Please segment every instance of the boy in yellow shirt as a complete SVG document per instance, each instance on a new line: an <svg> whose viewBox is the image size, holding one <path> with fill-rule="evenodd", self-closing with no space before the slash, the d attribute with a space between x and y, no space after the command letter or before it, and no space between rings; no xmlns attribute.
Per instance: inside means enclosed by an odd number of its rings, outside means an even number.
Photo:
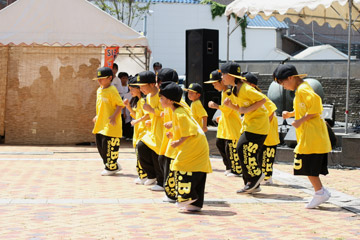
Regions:
<svg viewBox="0 0 360 240"><path fill-rule="evenodd" d="M171 146L177 150L177 154L171 167L171 171L176 171L176 177L177 205L181 210L190 211L200 211L203 205L205 189L206 177L207 173L212 172L209 156L209 149L207 140L204 133L191 115L190 111L180 105L182 94L182 88L175 83L170 83L160 90L161 99L161 103L164 108L168 107L172 109L172 132L167 133L167 137L171 139Z"/></svg>
<svg viewBox="0 0 360 240"><path fill-rule="evenodd" d="M118 156L118 152L120 145L120 139L122 136L122 127L121 110L124 106L123 102L116 88L110 85L113 79L113 72L111 68L105 67L97 69L97 77L93 79L98 81L100 86L97 91L96 111L96 115L93 119L94 125L93 134L96 134L96 142L97 148L103 160L105 168L101 173L102 176L107 176L116 174L117 172L121 170L121 166L117 162Z"/></svg>
<svg viewBox="0 0 360 240"><path fill-rule="evenodd" d="M161 171L159 162L158 157L163 136L163 120L160 115L163 110L160 103L159 91L156 85L156 78L155 73L148 71L140 72L137 78L137 82L132 85L139 85L142 93L147 96L144 104L143 109L148 116L151 121L151 125L150 130L147 130L145 134L138 143L138 152L141 165L147 174L148 178L143 185L151 185L156 184L150 190L157 191L164 191L163 184L164 181L163 174Z"/></svg>
<svg viewBox="0 0 360 240"><path fill-rule="evenodd" d="M223 82L222 77L220 70L216 70L211 72L209 81L203 82L206 84L212 84L216 90L222 93L221 102L221 106L210 100L208 103L209 108L217 109L221 110L221 115L218 122L217 132L216 145L223 159L223 162L226 168L225 175L231 177L238 176L242 174L242 170L239 157L236 148L238 139L240 138L241 132L241 121L240 114L236 111L224 105L223 106L224 99L232 95L233 96L231 92Z"/></svg>
<svg viewBox="0 0 360 240"><path fill-rule="evenodd" d="M221 66L221 71L223 75L224 84L232 86L233 90L234 98L226 98L223 104L244 115L243 120L242 133L237 144L237 148L243 172L243 178L245 185L243 189L237 191L237 193L251 193L260 191L259 185L265 176L262 172L261 167L261 161L259 151L263 144L269 131L270 126L268 116L268 112L263 104L267 101L264 95L248 84L244 83L241 73L240 65L234 62L227 62Z"/></svg>
<svg viewBox="0 0 360 240"><path fill-rule="evenodd" d="M272 179L273 167L274 162L277 148L277 146L280 142L278 130L278 122L275 113L277 109L276 105L266 96L266 101L264 105L268 111L269 115L270 129L263 146L260 150L260 153L262 157L262 170L265 176L263 183L269 185L273 183ZM246 82L252 86L256 89L261 92L257 85L258 81L257 77L253 74L249 72L245 72L241 75L246 78Z"/></svg>
<svg viewBox="0 0 360 240"><path fill-rule="evenodd" d="M307 74L299 74L294 66L289 64L277 66L273 74L274 80L288 90L295 91L294 105L294 112L283 111L282 115L284 119L295 117L295 120L292 124L296 129L297 144L294 150L295 155L294 162L294 175L303 175L307 176L313 187L315 192L313 199L304 208L314 208L325 202L330 198L331 193L322 185L319 174L328 175L327 162L327 155L331 150L331 145L327 128L325 122L321 117L322 110L323 110L321 98L314 91L309 84L302 79Z"/></svg>
<svg viewBox="0 0 360 240"><path fill-rule="evenodd" d="M189 89L183 89L188 92L188 97L192 102L190 107L193 114L193 116L200 126L204 132L207 132L207 119L208 115L201 102L200 98L203 90L200 84L196 83L191 83L188 88Z"/></svg>

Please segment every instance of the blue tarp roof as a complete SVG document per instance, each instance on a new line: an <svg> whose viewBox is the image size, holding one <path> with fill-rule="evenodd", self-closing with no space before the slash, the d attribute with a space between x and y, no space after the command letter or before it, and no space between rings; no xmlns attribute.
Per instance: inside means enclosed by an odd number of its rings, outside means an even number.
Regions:
<svg viewBox="0 0 360 240"><path fill-rule="evenodd" d="M284 28L288 28L288 26L285 22L281 22L279 21L274 17L273 16L268 19L269 20L264 20L261 16L257 15L252 19L248 18L248 26L255 27L267 27Z"/></svg>

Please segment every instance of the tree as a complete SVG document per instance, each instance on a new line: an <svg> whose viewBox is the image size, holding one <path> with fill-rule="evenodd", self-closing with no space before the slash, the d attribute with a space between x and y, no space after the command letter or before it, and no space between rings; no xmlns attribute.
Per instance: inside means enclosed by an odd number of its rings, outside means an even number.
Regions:
<svg viewBox="0 0 360 240"><path fill-rule="evenodd" d="M122 22L126 24L130 27L134 24L134 20L138 21L146 14L149 9L151 1L150 0L146 3L136 2L138 1L132 0L87 0L91 2L92 2L104 11L115 17ZM138 23L136 22L135 26Z"/></svg>

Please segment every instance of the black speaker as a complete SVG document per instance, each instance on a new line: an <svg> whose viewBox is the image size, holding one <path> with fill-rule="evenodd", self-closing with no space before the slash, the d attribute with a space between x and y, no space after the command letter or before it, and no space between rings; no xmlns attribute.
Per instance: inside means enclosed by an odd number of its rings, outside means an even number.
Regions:
<svg viewBox="0 0 360 240"><path fill-rule="evenodd" d="M295 148L296 144L297 146L297 141L296 136L295 127L291 126L284 139L284 141L287 146L291 148Z"/></svg>
<svg viewBox="0 0 360 240"><path fill-rule="evenodd" d="M208 80L210 73L214 70L218 69L219 65L219 35L218 30L206 29L193 29L189 30L186 30L186 88L192 83L199 83L203 88L203 93L201 99L204 107L208 114L208 123L210 124L213 122L209 121L215 113L216 109L212 109L208 108L208 102L213 101L220 105L221 97L220 92L216 91L211 84L203 84L203 82Z"/></svg>

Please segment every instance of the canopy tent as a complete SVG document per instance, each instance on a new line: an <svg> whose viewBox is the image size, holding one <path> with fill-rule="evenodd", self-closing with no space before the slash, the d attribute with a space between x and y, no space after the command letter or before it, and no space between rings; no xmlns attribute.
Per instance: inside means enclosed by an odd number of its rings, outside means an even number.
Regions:
<svg viewBox="0 0 360 240"><path fill-rule="evenodd" d="M347 59L347 55L343 53L334 47L328 44L324 44L326 45L311 46L297 54L292 57L293 59L302 60L345 60Z"/></svg>
<svg viewBox="0 0 360 240"><path fill-rule="evenodd" d="M348 27L348 50L347 79L346 102L345 120L346 122L345 133L348 132L349 96L350 68L351 27L359 32L360 22L359 15L360 17L360 0L289 0L285 1L281 0L235 0L227 6L225 12L227 16L231 15L233 13L240 17L244 17L246 15L252 19L256 15L260 15L264 18L267 19L274 16L281 21L288 17L292 22L296 22L301 18L305 23L309 23L312 21L316 21L321 25L327 23L334 27L339 24L344 28Z"/></svg>
<svg viewBox="0 0 360 240"><path fill-rule="evenodd" d="M5 135L5 143L14 144L70 144L93 141L91 120L94 115L97 82L91 80L96 74L96 69L101 66L106 47L120 47L116 61L119 65L119 70L134 74L149 68L149 62L150 52L147 39L142 35L85 0L19 0L0 11L0 77L0 137Z"/></svg>

